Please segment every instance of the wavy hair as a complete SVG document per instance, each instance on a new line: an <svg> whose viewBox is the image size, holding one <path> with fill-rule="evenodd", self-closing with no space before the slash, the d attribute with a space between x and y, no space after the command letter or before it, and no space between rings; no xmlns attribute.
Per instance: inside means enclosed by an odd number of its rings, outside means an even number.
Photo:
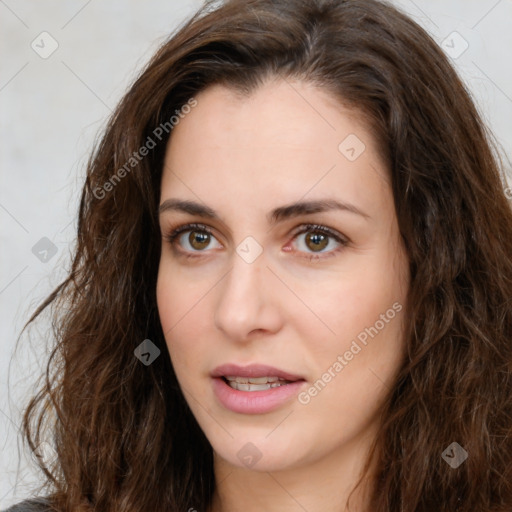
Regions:
<svg viewBox="0 0 512 512"><path fill-rule="evenodd" d="M58 512L118 512L208 510L215 486L212 449L188 407L178 385L161 328L156 303L156 282L161 246L157 209L166 143L172 134L171 120L198 93L213 84L223 84L246 97L268 78L297 79L319 86L364 118L388 166L400 232L407 251L411 274L405 331L407 350L395 384L386 397L381 432L371 451L378 456L378 469L371 496L371 512L427 512L446 510L454 512L511 512L512 503L512 211L505 195L501 159L492 135L447 57L425 30L391 4L375 0L229 0L219 5L210 1L183 23L161 46L118 105L89 160L78 213L77 237L67 277L32 314L24 329L49 306L55 338L45 375L23 413L23 437L35 454L48 428L58 457L52 464L39 459L50 501ZM135 347L148 338L163 352L149 367L134 357ZM443 459L443 452L455 441L468 452L467 460L455 469Z"/></svg>

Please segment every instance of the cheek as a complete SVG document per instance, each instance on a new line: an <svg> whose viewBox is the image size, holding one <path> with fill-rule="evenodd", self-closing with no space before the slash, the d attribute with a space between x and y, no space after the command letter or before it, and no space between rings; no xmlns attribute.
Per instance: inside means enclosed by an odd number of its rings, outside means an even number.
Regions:
<svg viewBox="0 0 512 512"><path fill-rule="evenodd" d="M180 327L191 324L190 319L201 308L200 299L205 295L205 285L189 280L178 267L172 265L167 260L163 259L159 267L156 289L157 306L163 331L167 338L172 333Z"/></svg>
<svg viewBox="0 0 512 512"><path fill-rule="evenodd" d="M368 386L374 382L379 386L384 382L388 382L401 362L403 352L402 323L407 288L403 273L403 260L399 260L395 251L382 250L366 257L358 255L354 259L354 264L347 265L350 271L339 273L335 277L319 284L314 293L310 292L305 301L316 314L317 320L313 317L297 319L314 354L314 363L316 374L322 374L337 361L338 356L346 357L347 364L337 375L343 374L332 387L349 384L359 388L361 394L375 386Z"/></svg>
<svg viewBox="0 0 512 512"><path fill-rule="evenodd" d="M315 413L320 417L328 416L332 422L328 428L334 438L339 435L340 421L348 436L354 434L372 421L384 395L392 387L394 378L403 358L403 343L401 329L404 307L398 288L394 290L389 280L375 281L375 275L371 274L332 290L325 303L323 320L334 332L314 337L313 328L309 327L310 338L315 340L310 347L313 383L310 388L311 408L306 407L305 414L315 423ZM321 307L318 301L316 307Z"/></svg>
<svg viewBox="0 0 512 512"><path fill-rule="evenodd" d="M194 323L190 322L189 315L193 314L193 310L189 311L188 315L185 307L190 301L188 297L188 288L180 280L179 276L176 272L172 272L168 265L161 264L159 270L156 292L157 305L161 326L172 363L178 378L182 368L186 368L190 366L187 360L189 356L186 350L186 345L184 341L190 339L191 334L183 332L183 329L193 327Z"/></svg>
<svg viewBox="0 0 512 512"><path fill-rule="evenodd" d="M176 295L176 288L173 280L169 273L165 271L165 266L160 264L157 281L156 292L157 307L162 328L165 336L170 331L175 320L174 319L177 304Z"/></svg>
<svg viewBox="0 0 512 512"><path fill-rule="evenodd" d="M346 339L356 336L360 331L374 324L396 301L403 305L405 297L397 275L388 267L387 271L379 266L365 265L359 270L351 266L351 272L338 275L334 278L322 283L315 292L303 290L304 300L315 314L318 320L311 319L311 315L306 319L302 320L304 326L311 326L306 330L310 330L313 326L321 333L329 337L329 331L334 339Z"/></svg>
<svg viewBox="0 0 512 512"><path fill-rule="evenodd" d="M169 265L161 264L159 270L156 289L157 305L162 328L171 359L177 375L188 373L188 368L195 368L196 371L204 365L204 348L201 344L207 342L203 333L208 319L208 315L205 309L207 305L205 298L205 286L190 281Z"/></svg>

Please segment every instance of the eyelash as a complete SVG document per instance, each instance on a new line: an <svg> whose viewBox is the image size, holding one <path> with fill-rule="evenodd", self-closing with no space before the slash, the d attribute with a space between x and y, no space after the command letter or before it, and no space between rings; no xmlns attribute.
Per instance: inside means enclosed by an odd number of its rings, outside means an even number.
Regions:
<svg viewBox="0 0 512 512"><path fill-rule="evenodd" d="M325 226L316 224L305 224L298 227L293 234L294 239L299 235L312 231L321 233L330 237L340 244L340 247L324 253L310 253L310 256L303 256L311 261L313 258L322 259L329 257L334 256L346 246L350 241L336 232ZM195 223L190 223L176 228L169 233L164 235L164 239L174 247L177 245L176 239L182 234L188 231L196 230L205 232L214 237L212 230L206 225ZM196 251L193 253L177 249L180 253L188 259L191 258L201 257L200 253L206 251ZM320 256L322 254L326 255Z"/></svg>

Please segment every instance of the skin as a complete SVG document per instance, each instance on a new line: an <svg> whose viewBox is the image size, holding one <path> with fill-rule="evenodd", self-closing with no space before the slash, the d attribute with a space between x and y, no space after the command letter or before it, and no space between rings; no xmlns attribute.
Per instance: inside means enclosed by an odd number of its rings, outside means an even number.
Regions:
<svg viewBox="0 0 512 512"><path fill-rule="evenodd" d="M214 450L216 486L211 512L295 511L322 512L346 510L347 497L358 480L371 442L378 435L380 406L393 384L405 350L401 332L409 279L407 260L399 233L388 174L372 136L356 111L348 110L326 91L304 82L270 80L246 98L221 85L211 86L196 96L198 105L174 127L167 149L161 185L160 204L169 198L197 201L217 211L221 221L175 211L164 211L159 218L163 237L174 228L192 222L207 224L214 234L203 244L190 245L189 231L177 237L175 246L163 238L157 285L158 310L173 366L186 400ZM230 362L243 366L255 362L269 364L307 379L301 390L308 390L330 368L334 376L306 405L294 397L274 411L261 414L241 414L223 408L214 395L210 373L218 365ZM351 203L369 217L342 210L305 214L270 225L266 215L273 209L299 200L329 199ZM361 332L375 324L396 303L404 307L371 339L338 373L331 368ZM322 243L311 241L315 229L296 235L294 229L308 223L327 226L349 240L344 246L330 236ZM365 145L364 151L352 162L337 147L350 134L355 134ZM235 249L250 235L264 251L250 264ZM249 468L236 455L249 442L255 444L262 458ZM359 490L351 497L352 510L366 511L368 491ZM178 249L197 256L188 260Z"/></svg>

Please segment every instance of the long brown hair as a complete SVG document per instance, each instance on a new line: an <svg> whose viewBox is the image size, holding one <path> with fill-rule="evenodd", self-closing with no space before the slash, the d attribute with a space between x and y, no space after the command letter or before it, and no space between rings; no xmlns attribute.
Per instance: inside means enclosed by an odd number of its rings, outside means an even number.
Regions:
<svg viewBox="0 0 512 512"><path fill-rule="evenodd" d="M23 418L24 435L31 449L36 450L47 427L58 456L53 466L40 461L55 510L117 512L207 510L215 487L212 449L190 411L177 384L158 317L155 293L161 240L157 211L165 145L184 106L208 85L222 83L247 96L268 76L303 80L323 88L365 118L389 167L398 223L409 258L411 280L407 303L406 357L385 403L381 432L374 447L379 466L372 496L371 512L512 511L512 212L504 193L499 153L467 90L447 58L426 31L390 4L374 0L232 0L218 6L210 1L164 43L119 104L89 162L79 210L76 246L69 275L32 315L25 328L50 305L56 339L40 391L29 403ZM149 367L134 356L134 350L149 338L162 353ZM468 456L458 467L448 463L455 450Z"/></svg>

